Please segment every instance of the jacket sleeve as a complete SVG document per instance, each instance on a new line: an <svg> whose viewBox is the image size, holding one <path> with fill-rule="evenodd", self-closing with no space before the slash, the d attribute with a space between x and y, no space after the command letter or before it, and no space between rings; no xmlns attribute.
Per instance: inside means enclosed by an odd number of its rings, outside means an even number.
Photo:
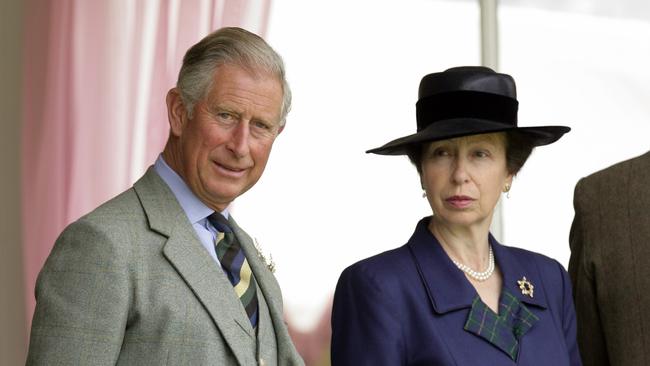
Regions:
<svg viewBox="0 0 650 366"><path fill-rule="evenodd" d="M571 227L569 240L571 251L569 270L573 287L573 294L577 318L577 337L582 356L583 364L589 366L609 365L603 329L600 321L598 301L593 274L593 267L594 243L589 240L595 233L587 231L596 229L585 224L589 222L586 215L597 214L588 210L589 201L596 197L590 197L584 178L577 183L574 194L574 204L575 216Z"/></svg>
<svg viewBox="0 0 650 366"><path fill-rule="evenodd" d="M69 226L60 236L39 275L36 286L36 307L33 320L27 361L27 365L115 365L118 360L128 316L129 303L132 299L126 262L126 255L119 248L125 248L125 243L117 243L114 235L107 234L107 230L88 222L79 221Z"/></svg>
<svg viewBox="0 0 650 366"><path fill-rule="evenodd" d="M352 365L356 366L373 365L401 365L405 364L403 333L398 314L393 303L394 299L383 291L374 277L365 271L363 267L356 265L345 270L340 277L335 294L332 315L332 333L331 356L332 366Z"/></svg>

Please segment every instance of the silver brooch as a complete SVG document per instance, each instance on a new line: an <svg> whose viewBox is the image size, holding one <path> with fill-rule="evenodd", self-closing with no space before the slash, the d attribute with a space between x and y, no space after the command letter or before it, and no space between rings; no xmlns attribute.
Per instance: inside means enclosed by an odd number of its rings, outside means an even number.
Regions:
<svg viewBox="0 0 650 366"><path fill-rule="evenodd" d="M265 263L265 264L271 273L275 273L275 264L273 260L272 256L269 252L269 255L268 260L266 257L262 252L261 246L259 244L256 238L254 238L254 245L257 252L257 254L260 260Z"/></svg>

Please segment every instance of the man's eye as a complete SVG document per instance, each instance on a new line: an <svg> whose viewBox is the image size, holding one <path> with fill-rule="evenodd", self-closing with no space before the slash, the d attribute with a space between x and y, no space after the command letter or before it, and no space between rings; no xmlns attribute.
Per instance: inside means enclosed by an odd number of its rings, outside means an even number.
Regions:
<svg viewBox="0 0 650 366"><path fill-rule="evenodd" d="M217 112L217 116L218 118L226 120L232 119L235 117L231 114L226 112L219 112L218 114Z"/></svg>
<svg viewBox="0 0 650 366"><path fill-rule="evenodd" d="M265 130L270 130L271 128L272 127L267 124L262 122L257 121L259 122L254 122L253 125L257 128Z"/></svg>

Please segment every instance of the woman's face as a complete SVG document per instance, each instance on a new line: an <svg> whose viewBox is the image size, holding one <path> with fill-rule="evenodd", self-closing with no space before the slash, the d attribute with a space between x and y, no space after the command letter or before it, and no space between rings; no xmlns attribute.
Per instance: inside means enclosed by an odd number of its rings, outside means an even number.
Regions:
<svg viewBox="0 0 650 366"><path fill-rule="evenodd" d="M456 138L433 142L426 147L423 152L421 181L434 215L434 219L438 222L448 226L480 226L489 227L494 209L504 187L511 184L513 176L506 170L506 137L504 133L493 133Z"/></svg>

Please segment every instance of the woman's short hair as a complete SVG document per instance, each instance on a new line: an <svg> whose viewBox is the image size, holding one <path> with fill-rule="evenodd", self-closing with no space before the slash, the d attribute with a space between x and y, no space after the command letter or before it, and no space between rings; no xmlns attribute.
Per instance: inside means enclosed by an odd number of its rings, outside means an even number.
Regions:
<svg viewBox="0 0 650 366"><path fill-rule="evenodd" d="M523 134L517 131L505 131L506 153L506 166L508 173L515 175L518 173L531 154L534 146L530 139ZM423 149L428 144L424 143L424 144L415 145L408 150L407 155L409 159L415 166L419 174L422 175L422 159Z"/></svg>
<svg viewBox="0 0 650 366"><path fill-rule="evenodd" d="M184 57L177 83L177 87L189 118L192 118L194 106L210 92L215 71L220 65L231 64L243 67L254 73L261 70L275 75L282 85L283 93L283 101L280 113L280 125L283 126L286 122L286 118L291 106L291 92L286 78L283 60L262 38L255 34L237 27L224 27L210 34L189 49Z"/></svg>

